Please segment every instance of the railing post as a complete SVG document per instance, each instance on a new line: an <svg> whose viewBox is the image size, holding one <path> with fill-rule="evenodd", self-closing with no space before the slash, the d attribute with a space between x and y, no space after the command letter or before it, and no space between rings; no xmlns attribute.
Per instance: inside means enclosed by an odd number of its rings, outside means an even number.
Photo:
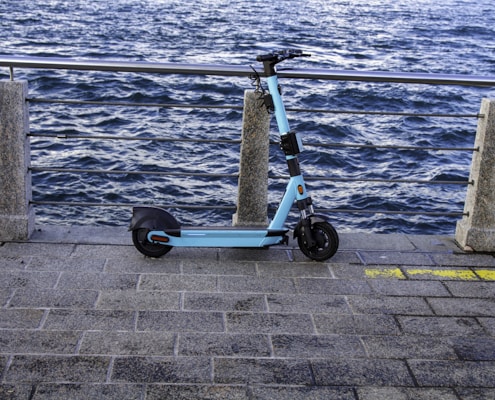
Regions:
<svg viewBox="0 0 495 400"><path fill-rule="evenodd" d="M29 125L28 106L26 101L28 85L26 81L0 81L0 241L19 240L27 240L34 229L34 210L30 204L31 196L31 175L28 169L30 161L30 145L28 135Z"/></svg>
<svg viewBox="0 0 495 400"><path fill-rule="evenodd" d="M237 213L233 215L233 226L266 226L268 221L267 217L269 140L270 116L260 99L258 93L246 89L244 97L243 121L238 190Z"/></svg>
<svg viewBox="0 0 495 400"><path fill-rule="evenodd" d="M466 250L485 252L495 252L495 246L495 100L483 99L480 112L483 116L478 122L475 144L479 151L474 151L469 180L474 183L468 187L464 209L464 212L469 214L457 223L455 238L459 245Z"/></svg>

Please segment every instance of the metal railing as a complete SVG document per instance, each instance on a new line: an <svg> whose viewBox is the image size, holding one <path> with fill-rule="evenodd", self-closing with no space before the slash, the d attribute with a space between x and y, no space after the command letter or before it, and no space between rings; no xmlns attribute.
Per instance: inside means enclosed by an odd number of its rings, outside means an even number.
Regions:
<svg viewBox="0 0 495 400"><path fill-rule="evenodd" d="M143 73L201 75L228 76L250 76L253 71L249 66L236 66L193 64L150 63L140 62L100 61L74 60L56 58L2 57L0 59L0 66L9 68L10 79L14 80L14 69L46 69L92 71L109 71ZM314 69L291 69L278 71L280 78L333 80L338 81L383 82L441 85L454 85L484 87L495 87L495 77L487 77L460 75L347 71L337 71ZM121 101L85 101L69 99L27 98L31 104L61 104L77 106L108 106L131 107L233 109L240 110L243 106L223 105L196 105L176 103L137 103ZM185 173L175 172L111 170L80 168L54 168L32 165L32 172L109 174L126 174L209 177L237 179L238 174L217 174L210 172ZM434 117L445 118L484 118L482 114L465 113L457 114L392 112L353 110L340 110L293 108L287 107L289 112L312 112L334 114L343 114ZM372 145L356 143L314 143L306 142L305 146L340 148L364 148L424 151L456 151L472 152L478 149L473 147L424 147L389 145ZM400 183L442 185L468 185L473 182L465 180L458 181L397 179L354 178L318 176L305 176L306 180L353 182ZM139 137L103 135L75 135L65 134L64 139L123 140L189 141L214 143L240 144L240 140ZM345 213L374 213L387 214L464 216L466 212L421 212L396 210L382 210L325 209L317 211L327 211ZM133 204L118 203L73 202L32 200L33 205L53 205L127 207ZM213 209L219 206L166 205L175 208ZM30 137L49 138L61 138L60 134L36 133L30 133ZM269 179L282 179L286 176L270 174ZM235 210L235 206L223 206L224 209Z"/></svg>

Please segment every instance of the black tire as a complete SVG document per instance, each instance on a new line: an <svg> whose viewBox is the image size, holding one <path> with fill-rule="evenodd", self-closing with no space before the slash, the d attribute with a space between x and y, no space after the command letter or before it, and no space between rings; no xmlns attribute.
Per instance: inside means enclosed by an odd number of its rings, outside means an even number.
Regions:
<svg viewBox="0 0 495 400"><path fill-rule="evenodd" d="M317 222L312 225L311 232L318 245L310 248L304 239L303 235L298 235L298 245L303 254L316 261L323 261L328 259L336 253L339 245L339 238L337 232L331 224L327 222Z"/></svg>
<svg viewBox="0 0 495 400"><path fill-rule="evenodd" d="M160 257L169 252L173 247L165 245L152 243L147 240L147 234L149 233L149 229L144 228L140 228L132 231L132 237L134 245L138 251L146 256L156 258Z"/></svg>

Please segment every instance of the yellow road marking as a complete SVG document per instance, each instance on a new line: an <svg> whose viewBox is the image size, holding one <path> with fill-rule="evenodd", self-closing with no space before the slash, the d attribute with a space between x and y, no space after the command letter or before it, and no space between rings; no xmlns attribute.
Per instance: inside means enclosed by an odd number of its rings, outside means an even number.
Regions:
<svg viewBox="0 0 495 400"><path fill-rule="evenodd" d="M495 280L495 270L476 270L476 272L481 279L486 280Z"/></svg>
<svg viewBox="0 0 495 400"><path fill-rule="evenodd" d="M374 279L379 278L388 278L403 279L407 279L399 268L388 268L378 269L374 268L376 269L366 269L365 271L365 275L370 278Z"/></svg>
<svg viewBox="0 0 495 400"><path fill-rule="evenodd" d="M421 275L430 276L444 278L456 280L478 280L477 276L473 272L469 270L452 270L444 269L440 270L424 269L409 269L405 271L409 276Z"/></svg>
<svg viewBox="0 0 495 400"><path fill-rule="evenodd" d="M476 273L473 272L467 269L428 269L424 268L408 269L406 267L405 272L409 277L415 277L422 276L426 279L434 277L455 280L464 280L468 281L477 280L495 281L495 270L476 269ZM365 273L366 277L373 279L407 279L406 275L398 268L366 268Z"/></svg>

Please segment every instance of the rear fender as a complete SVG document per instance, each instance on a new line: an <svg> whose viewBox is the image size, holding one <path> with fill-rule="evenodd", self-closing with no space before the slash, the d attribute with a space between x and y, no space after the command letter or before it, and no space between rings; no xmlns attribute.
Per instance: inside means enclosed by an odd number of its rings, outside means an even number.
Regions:
<svg viewBox="0 0 495 400"><path fill-rule="evenodd" d="M168 212L158 207L133 207L133 214L129 230L133 231L138 229L145 228L150 230L163 231L172 236L180 236L180 225L176 219Z"/></svg>

